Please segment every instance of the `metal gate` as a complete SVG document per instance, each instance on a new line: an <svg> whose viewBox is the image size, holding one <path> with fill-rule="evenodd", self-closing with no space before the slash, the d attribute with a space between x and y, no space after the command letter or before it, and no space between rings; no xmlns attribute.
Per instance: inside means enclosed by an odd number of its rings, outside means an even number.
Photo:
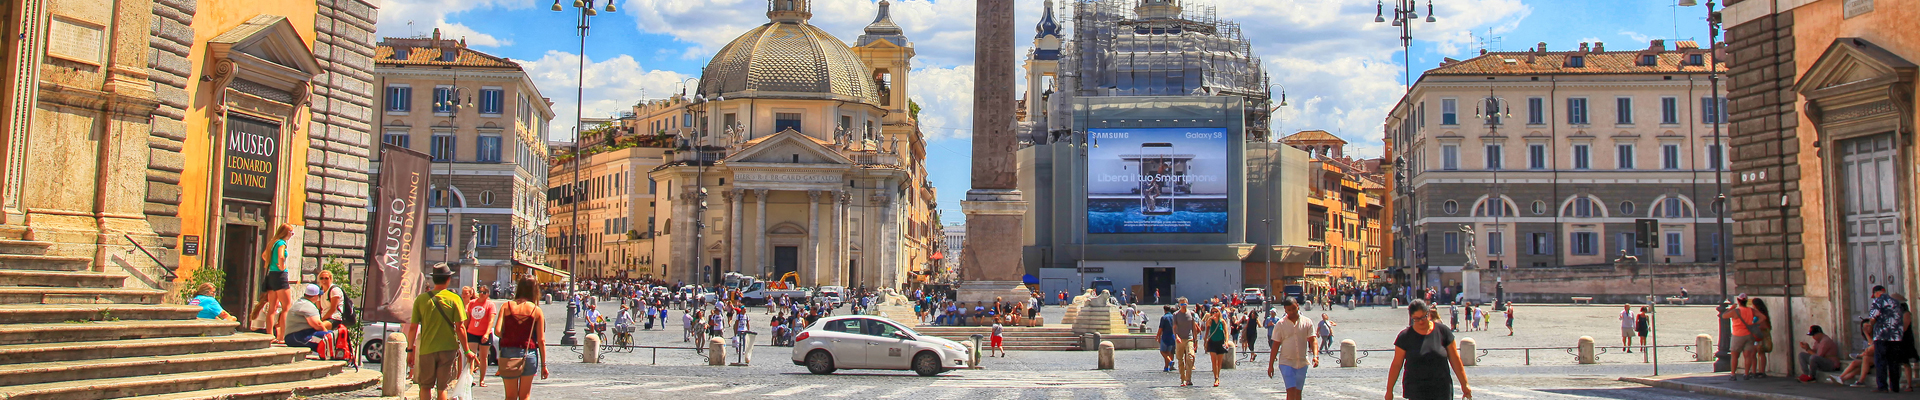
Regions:
<svg viewBox="0 0 1920 400"><path fill-rule="evenodd" d="M1896 179L1898 166L1893 134L1889 133L1846 140L1839 143L1841 179L1840 188L1843 198L1842 218L1845 225L1845 253L1850 289L1848 310L1855 316L1865 316L1870 288L1876 285L1886 285L1892 293L1901 291L1908 277L1904 273L1907 264L1902 253L1902 233L1899 229L1898 187L1902 184Z"/></svg>

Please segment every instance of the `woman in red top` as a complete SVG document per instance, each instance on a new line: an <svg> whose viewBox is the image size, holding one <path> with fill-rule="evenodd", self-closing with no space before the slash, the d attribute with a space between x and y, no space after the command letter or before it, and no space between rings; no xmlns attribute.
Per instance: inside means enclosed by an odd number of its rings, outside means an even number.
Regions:
<svg viewBox="0 0 1920 400"><path fill-rule="evenodd" d="M480 294L481 292L471 287L462 287L462 297L467 300L469 319L466 323L466 345L472 353L481 356L486 354L497 318L494 306L486 296ZM487 363L476 360L472 363L474 373L478 376L484 376ZM476 379L481 387L485 386L484 379Z"/></svg>
<svg viewBox="0 0 1920 400"><path fill-rule="evenodd" d="M510 359L525 358L524 369L516 376L507 376L506 371L500 371L506 387L506 400L529 399L532 382L531 373L537 369L541 379L547 379L549 374L542 360L547 359L548 354L544 346L544 331L545 323L543 311L534 303L537 295L535 289L536 285L532 279L526 277L517 285L514 299L501 307L494 322L499 330L502 366Z"/></svg>

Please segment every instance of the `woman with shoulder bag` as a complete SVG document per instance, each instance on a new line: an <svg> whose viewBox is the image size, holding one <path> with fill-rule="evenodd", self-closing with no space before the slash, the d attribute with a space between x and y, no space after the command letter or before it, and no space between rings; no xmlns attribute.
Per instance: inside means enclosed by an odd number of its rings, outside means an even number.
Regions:
<svg viewBox="0 0 1920 400"><path fill-rule="evenodd" d="M541 379L547 379L549 375L543 360L548 359L544 338L545 321L543 312L534 302L536 298L535 284L532 279L522 279L516 290L514 299L500 308L496 331L498 335L501 351L497 373L504 380L506 399L511 400L529 399L532 382L531 372L537 369Z"/></svg>
<svg viewBox="0 0 1920 400"><path fill-rule="evenodd" d="M1750 306L1754 311L1754 315L1748 326L1754 344L1750 351L1754 356L1755 363L1750 365L1750 371L1755 370L1759 372L1750 372L1750 376L1757 378L1765 377L1765 371L1769 355L1773 349L1773 342L1771 336L1771 326L1769 310L1762 299L1756 298L1749 298Z"/></svg>

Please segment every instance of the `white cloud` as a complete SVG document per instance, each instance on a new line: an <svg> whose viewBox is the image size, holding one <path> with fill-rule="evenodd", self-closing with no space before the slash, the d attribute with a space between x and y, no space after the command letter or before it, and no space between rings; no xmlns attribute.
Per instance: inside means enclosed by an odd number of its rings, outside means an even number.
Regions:
<svg viewBox="0 0 1920 400"><path fill-rule="evenodd" d="M607 117L623 111L630 111L631 107L643 99L656 99L679 93L682 80L693 76L672 71L646 70L631 56L622 55L611 59L599 60L588 58L584 76L584 117ZM581 58L575 54L558 51L548 51L540 60L517 60L544 94L554 102L555 118L549 140L571 140L575 114L576 94Z"/></svg>
<svg viewBox="0 0 1920 400"><path fill-rule="evenodd" d="M376 35L383 37L410 37L430 35L433 28L443 28L443 37L452 37L457 39L459 35L450 35L444 28L456 27L466 29L470 44L476 45L477 36L485 35L488 40L501 45L511 45L510 41L502 43L493 37L458 24L448 24L447 15L478 9L499 8L510 10L527 9L543 5L536 1L522 0L383 0L379 5Z"/></svg>
<svg viewBox="0 0 1920 400"><path fill-rule="evenodd" d="M443 38L466 40L470 46L485 47L500 47L513 45L512 40L501 40L491 35L479 32L463 24L449 24L442 20L436 24L442 30Z"/></svg>
<svg viewBox="0 0 1920 400"><path fill-rule="evenodd" d="M910 78L910 98L922 108L919 120L923 133L929 141L953 139L966 139L971 137L974 68L970 65L951 68L925 68L912 71Z"/></svg>
<svg viewBox="0 0 1920 400"><path fill-rule="evenodd" d="M1624 30L1620 30L1619 34L1627 37L1638 43L1648 43L1653 37L1632 31Z"/></svg>

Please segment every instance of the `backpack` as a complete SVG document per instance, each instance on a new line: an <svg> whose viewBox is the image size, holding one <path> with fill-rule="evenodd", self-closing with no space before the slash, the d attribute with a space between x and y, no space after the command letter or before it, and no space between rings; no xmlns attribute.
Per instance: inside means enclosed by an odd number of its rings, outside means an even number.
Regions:
<svg viewBox="0 0 1920 400"><path fill-rule="evenodd" d="M359 321L357 317L357 313L352 300L345 295L344 289L339 286L335 286L331 289L341 291L341 321L344 325L351 326L359 325Z"/></svg>

